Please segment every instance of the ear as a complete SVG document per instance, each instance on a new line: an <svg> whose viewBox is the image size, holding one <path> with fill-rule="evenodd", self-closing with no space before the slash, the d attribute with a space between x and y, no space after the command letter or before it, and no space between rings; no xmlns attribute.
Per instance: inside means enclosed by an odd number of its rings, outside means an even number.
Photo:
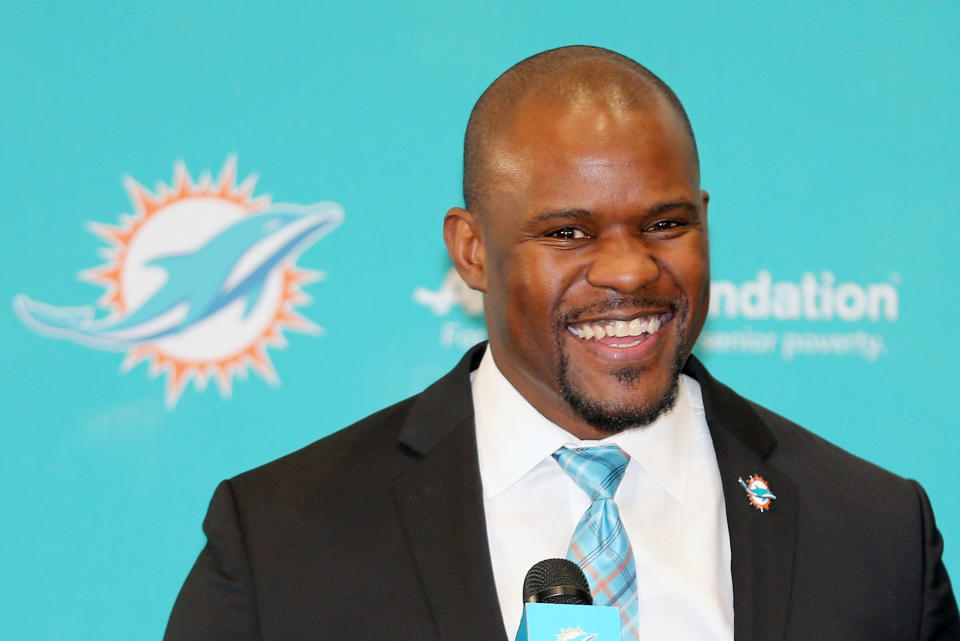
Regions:
<svg viewBox="0 0 960 641"><path fill-rule="evenodd" d="M475 290L485 292L487 288L486 269L486 257L481 230L475 217L470 211L457 207L453 207L447 213L444 220L443 236L450 257L458 273L468 286Z"/></svg>

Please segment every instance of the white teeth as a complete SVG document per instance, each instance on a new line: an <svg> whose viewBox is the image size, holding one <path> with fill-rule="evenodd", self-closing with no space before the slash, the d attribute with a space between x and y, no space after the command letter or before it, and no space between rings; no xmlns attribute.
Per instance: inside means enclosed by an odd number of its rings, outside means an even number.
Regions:
<svg viewBox="0 0 960 641"><path fill-rule="evenodd" d="M585 340L598 339L606 337L627 337L648 335L656 333L660 328L662 324L661 316L657 315L640 318L635 318L629 321L614 320L595 323L587 323L580 325L567 327L572 333ZM636 341L629 344L617 344L613 347L631 347L637 345L641 341Z"/></svg>

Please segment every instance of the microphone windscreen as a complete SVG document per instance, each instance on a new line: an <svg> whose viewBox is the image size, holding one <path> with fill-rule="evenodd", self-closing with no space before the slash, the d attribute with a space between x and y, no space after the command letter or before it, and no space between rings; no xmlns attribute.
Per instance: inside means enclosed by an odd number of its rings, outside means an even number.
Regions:
<svg viewBox="0 0 960 641"><path fill-rule="evenodd" d="M543 603L582 605L592 605L593 601L587 580L582 570L574 563L566 559L555 558L542 561L534 565L528 572L524 580L523 597L525 603Z"/></svg>

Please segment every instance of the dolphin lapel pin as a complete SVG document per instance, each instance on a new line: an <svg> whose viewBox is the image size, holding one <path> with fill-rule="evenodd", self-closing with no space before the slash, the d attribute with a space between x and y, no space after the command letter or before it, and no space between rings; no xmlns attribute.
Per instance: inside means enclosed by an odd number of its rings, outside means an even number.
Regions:
<svg viewBox="0 0 960 641"><path fill-rule="evenodd" d="M772 501L776 498L765 479L758 475L751 475L745 483L742 477L738 478L738 482L744 489L751 504L756 508L762 512L768 510Z"/></svg>

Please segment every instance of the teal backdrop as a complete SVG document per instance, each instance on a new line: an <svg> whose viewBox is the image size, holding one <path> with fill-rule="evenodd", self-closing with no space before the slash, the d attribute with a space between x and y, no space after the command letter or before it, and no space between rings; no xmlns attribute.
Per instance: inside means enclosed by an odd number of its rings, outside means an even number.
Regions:
<svg viewBox="0 0 960 641"><path fill-rule="evenodd" d="M684 101L699 139L703 186L710 191L714 307L698 351L715 375L743 393L861 456L925 485L945 537L947 569L960 573L960 438L951 404L958 396L958 196L960 5L954 2L753 3L733 2L536 3L220 2L69 3L9 1L0 6L0 189L4 230L0 264L0 431L0 638L12 640L159 640L178 588L202 545L201 520L217 481L285 454L423 388L457 361L465 347L484 336L476 301L450 275L440 232L445 209L460 203L461 141L468 112L483 88L512 63L543 49L575 42L602 45L635 57L663 77ZM158 339L163 349L116 335L106 350L91 337L161 289L163 271L150 261L202 249L248 215L266 211L266 196L296 213L317 202L334 201L345 211L342 224L281 258L262 283L191 334ZM260 177L251 193L215 179L234 162L238 184L253 173ZM195 297L212 272L201 269L177 285Z"/></svg>

